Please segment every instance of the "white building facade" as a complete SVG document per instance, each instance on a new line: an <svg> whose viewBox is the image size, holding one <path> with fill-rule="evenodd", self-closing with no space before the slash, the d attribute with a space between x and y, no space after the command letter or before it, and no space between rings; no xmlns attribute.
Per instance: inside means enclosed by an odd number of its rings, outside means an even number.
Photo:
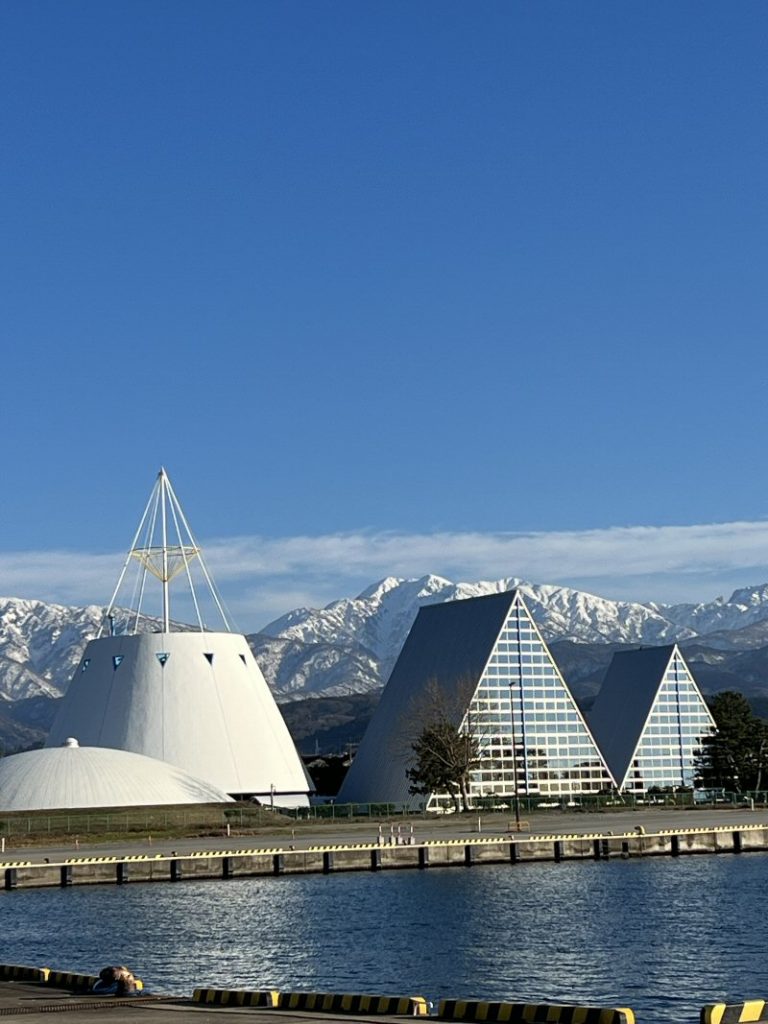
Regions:
<svg viewBox="0 0 768 1024"><path fill-rule="evenodd" d="M67 736L76 736L83 745L123 749L165 761L235 796L254 796L275 806L307 806L311 784L277 705L243 635L230 631L226 614L164 470L160 471L105 618L105 634L89 642L51 729L46 746L59 746ZM170 585L173 580L186 581L192 593L186 607L194 610L198 628L174 625L170 612ZM193 570L199 569L226 630L211 630L204 621L202 601L193 581ZM128 612L116 604L127 569L138 564L138 576L133 589L139 600ZM141 605L153 578L161 583L162 604L159 616L149 617Z"/></svg>

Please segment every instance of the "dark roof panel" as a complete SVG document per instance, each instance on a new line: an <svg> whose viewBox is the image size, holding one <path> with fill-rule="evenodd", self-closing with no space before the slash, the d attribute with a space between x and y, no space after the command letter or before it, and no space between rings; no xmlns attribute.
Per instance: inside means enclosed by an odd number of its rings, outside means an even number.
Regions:
<svg viewBox="0 0 768 1024"><path fill-rule="evenodd" d="M593 707L588 717L593 735L618 785L621 785L667 667L675 650L675 644L615 653Z"/></svg>
<svg viewBox="0 0 768 1024"><path fill-rule="evenodd" d="M454 709L461 716L478 683L511 607L515 590L492 595L424 606L419 611L337 799L340 803L357 802L407 803L411 798L405 773L412 756L411 746L423 724L424 704L437 696L446 712Z"/></svg>

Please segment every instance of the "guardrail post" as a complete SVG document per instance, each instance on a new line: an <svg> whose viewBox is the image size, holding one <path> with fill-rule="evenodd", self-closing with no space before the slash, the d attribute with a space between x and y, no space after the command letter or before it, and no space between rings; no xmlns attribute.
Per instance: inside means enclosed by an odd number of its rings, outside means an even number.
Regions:
<svg viewBox="0 0 768 1024"><path fill-rule="evenodd" d="M61 887L72 886L72 869L71 865L62 865L60 869L60 883Z"/></svg>

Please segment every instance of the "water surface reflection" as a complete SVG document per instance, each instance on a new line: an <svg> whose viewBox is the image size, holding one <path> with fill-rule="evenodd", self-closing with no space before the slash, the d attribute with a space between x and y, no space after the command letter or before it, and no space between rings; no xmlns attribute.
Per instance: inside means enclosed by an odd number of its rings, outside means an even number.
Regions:
<svg viewBox="0 0 768 1024"><path fill-rule="evenodd" d="M702 1002L768 994L765 959L766 929L763 899L768 861L763 855L725 856L442 869L167 884L137 884L1 893L4 960L91 972L109 962L126 962L156 990L188 993L196 985L421 993L434 1000L444 996L631 1005L641 1020L695 1021Z"/></svg>

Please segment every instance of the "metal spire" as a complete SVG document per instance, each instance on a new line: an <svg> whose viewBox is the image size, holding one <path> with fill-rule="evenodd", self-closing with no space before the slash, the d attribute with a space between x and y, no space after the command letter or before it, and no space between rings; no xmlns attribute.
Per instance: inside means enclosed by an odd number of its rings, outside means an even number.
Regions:
<svg viewBox="0 0 768 1024"><path fill-rule="evenodd" d="M205 630L192 573L193 563L198 567L226 630L231 631L231 625L217 590L203 560L201 549L195 541L165 469L161 467L132 542L106 613L104 622L111 621L116 602L130 564L134 561L139 563L139 575L134 587L134 597L130 604L134 613L132 632L138 632L148 573L160 581L162 590L162 632L171 632L170 582L185 572L199 631Z"/></svg>

